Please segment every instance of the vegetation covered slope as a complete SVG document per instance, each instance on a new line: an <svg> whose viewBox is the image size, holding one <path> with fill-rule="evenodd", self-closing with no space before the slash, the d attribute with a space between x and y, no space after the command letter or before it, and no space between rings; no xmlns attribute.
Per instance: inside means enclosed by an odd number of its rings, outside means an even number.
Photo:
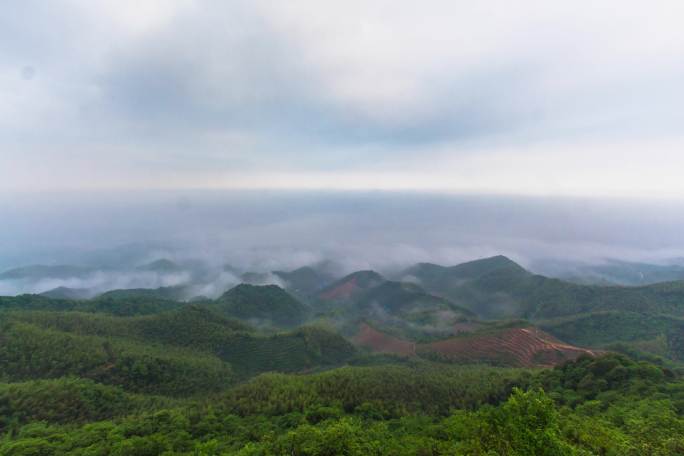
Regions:
<svg viewBox="0 0 684 456"><path fill-rule="evenodd" d="M457 304L467 307L481 316L491 318L521 317L534 319L551 318L589 312L616 310L624 311L681 314L684 309L684 282L670 282L638 287L608 287L576 284L532 274L505 257L494 257L447 268L434 265L418 265L404 272L418 279L428 291L450 298Z"/></svg>
<svg viewBox="0 0 684 456"><path fill-rule="evenodd" d="M455 316L461 316L474 317L473 311L457 306L446 299L429 294L419 286L412 283L386 281L365 292L356 302L357 308L362 311L370 311L374 307L388 314L407 318L425 311L448 311L453 312Z"/></svg>
<svg viewBox="0 0 684 456"><path fill-rule="evenodd" d="M44 328L18 321L4 321L0 327L0 379L13 382L37 379L51 379L67 376L76 376L93 380L104 384L120 386L130 392L182 396L223 390L236 380L230 365L215 356L197 351L167 346L163 347L140 343L128 339L81 335Z"/></svg>
<svg viewBox="0 0 684 456"><path fill-rule="evenodd" d="M208 306L224 315L250 321L256 324L265 324L282 327L292 327L303 323L307 318L309 311L308 307L296 299L281 288L275 285L267 285L261 286L245 284L241 284L226 292L217 300Z"/></svg>
<svg viewBox="0 0 684 456"><path fill-rule="evenodd" d="M290 271L273 271L274 274L285 282L287 290L298 296L308 297L314 295L326 286L330 284L333 280L330 276L319 271L311 267L303 267Z"/></svg>
<svg viewBox="0 0 684 456"><path fill-rule="evenodd" d="M662 335L665 335L682 326L684 320L669 316L655 314L617 311L605 311L584 314L580 314L537 322L539 326L543 329L566 341L586 346L601 346L618 342L629 342L641 340L650 340Z"/></svg>
<svg viewBox="0 0 684 456"><path fill-rule="evenodd" d="M348 275L331 284L326 287L318 294L318 298L325 301L347 301L353 299L363 292L383 283L385 280L378 272L367 270L369 271L358 271Z"/></svg>
<svg viewBox="0 0 684 456"><path fill-rule="evenodd" d="M39 294L43 296L54 299L63 299L72 300L87 299L93 296L96 293L94 293L88 289L75 288L63 287L58 287Z"/></svg>
<svg viewBox="0 0 684 456"><path fill-rule="evenodd" d="M181 301L187 297L187 288L183 286L173 286L171 287L147 288L121 289L111 290L99 295L97 299L104 300L112 300L123 301L132 299L169 300Z"/></svg>
<svg viewBox="0 0 684 456"><path fill-rule="evenodd" d="M25 310L70 311L76 311L107 314L121 316L149 315L178 308L185 305L181 302L144 295L131 295L124 297L101 296L90 300L73 300L52 298L40 295L27 294L16 296L0 296L0 311Z"/></svg>
<svg viewBox="0 0 684 456"><path fill-rule="evenodd" d="M124 388L97 383L89 379L74 377L62 377L57 379L43 380L34 380L18 383L0 383L0 433L6 428L33 422L46 422L64 424L76 424L102 420L129 415L155 408L174 406L177 401L157 396L126 393Z"/></svg>
<svg viewBox="0 0 684 456"><path fill-rule="evenodd" d="M236 455L281 454L310 455L414 455L418 454L449 455L505 454L510 455L676 455L684 452L684 383L669 371L650 364L612 355L596 359L582 358L557 368L540 372L476 367L448 367L424 364L407 367L346 368L308 376L264 375L205 404L191 404L170 408L151 407L147 413L133 413L127 418L64 426L60 421L12 423L0 443L0 454L17 456L42 454L175 455L219 454ZM39 416L49 416L55 403L37 404Z"/></svg>
<svg viewBox="0 0 684 456"><path fill-rule="evenodd" d="M202 306L190 305L182 309L150 316L130 317L119 317L73 312L13 312L5 315L9 327L29 327L38 341L58 335L69 342L68 346L76 350L78 342L91 343L82 356L89 356L95 351L97 361L101 359L99 347L125 343L130 349L168 350L169 355L182 350L190 350L201 359L219 360L231 369L232 375L242 378L261 372L270 371L294 372L315 368L342 364L356 353L354 347L340 335L325 329L313 327L303 327L290 332L263 335L239 322L223 318ZM64 353L50 353L50 346L39 344L47 358L71 355ZM23 378L51 378L55 375L43 375L43 371L39 369L34 377L29 375ZM235 380L225 376L228 383ZM98 364L94 362L87 366Z"/></svg>

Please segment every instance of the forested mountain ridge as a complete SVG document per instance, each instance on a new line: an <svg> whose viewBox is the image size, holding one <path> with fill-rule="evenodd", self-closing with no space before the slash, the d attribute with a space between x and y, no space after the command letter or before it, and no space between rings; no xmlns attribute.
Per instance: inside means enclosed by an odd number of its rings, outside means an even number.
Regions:
<svg viewBox="0 0 684 456"><path fill-rule="evenodd" d="M520 317L533 319L550 318L589 312L614 310L619 311L667 313L678 314L684 313L684 282L668 282L636 287L583 285L532 274L506 257L498 256L450 267L446 267L430 264L419 264L404 271L400 276L413 278L428 291L446 297L483 317L494 318Z"/></svg>

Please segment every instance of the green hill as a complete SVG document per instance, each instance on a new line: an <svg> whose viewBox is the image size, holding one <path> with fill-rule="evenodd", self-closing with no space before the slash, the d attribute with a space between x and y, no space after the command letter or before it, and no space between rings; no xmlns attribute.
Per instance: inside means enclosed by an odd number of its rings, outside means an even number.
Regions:
<svg viewBox="0 0 684 456"><path fill-rule="evenodd" d="M313 327L303 327L289 333L281 333L270 336L261 336L254 334L236 334L217 351L218 356L228 361L244 376L250 376L265 371L298 372L328 366L334 366L342 364L356 354L356 350L351 343L338 334L325 329Z"/></svg>
<svg viewBox="0 0 684 456"><path fill-rule="evenodd" d="M512 276L521 277L529 276L531 274L526 271L521 266L504 256L497 256L493 257L472 261L454 266L447 267L429 263L420 263L404 271L400 276L411 276L417 278L426 289L443 289L447 290L458 286L458 281L474 280L491 273L505 271Z"/></svg>
<svg viewBox="0 0 684 456"><path fill-rule="evenodd" d="M54 424L77 424L120 417L147 410L176 405L175 401L155 396L147 396L128 393L119 387L100 384L88 379L70 377L47 380L39 380L16 383L0 383L0 433L11 426L16 427L27 423L39 421Z"/></svg>
<svg viewBox="0 0 684 456"><path fill-rule="evenodd" d="M63 287L58 287L39 294L42 296L53 299L59 299L78 300L87 299L91 298L94 293L88 289L73 288Z"/></svg>
<svg viewBox="0 0 684 456"><path fill-rule="evenodd" d="M683 324L684 320L664 315L623 311L603 311L539 321L537 325L562 340L579 345L598 347L620 342L630 342L644 340L651 340L657 337L666 335Z"/></svg>
<svg viewBox="0 0 684 456"><path fill-rule="evenodd" d="M236 332L252 332L252 328L238 321L225 318L206 308L196 305L188 305L179 309L147 316L119 317L99 314L76 312L13 312L8 314L8 318L19 320L45 328L82 335L109 337L132 338L147 342L170 345L213 352L225 341L226 337Z"/></svg>
<svg viewBox="0 0 684 456"><path fill-rule="evenodd" d="M202 353L207 356L215 356L230 364L237 375L242 378L261 372L270 371L295 372L325 366L339 365L357 353L355 348L340 335L325 329L313 327L303 327L294 331L267 335L260 334L240 322L223 318L206 307L190 305L181 309L149 316L121 317L73 312L11 312L6 314L5 319L46 331L51 331L81 337L93 337L126 341L140 346L167 347L176 347Z"/></svg>
<svg viewBox="0 0 684 456"><path fill-rule="evenodd" d="M0 326L0 379L13 382L40 379L52 379L67 376L76 376L111 385L120 386L131 392L157 394L172 396L183 396L222 390L235 381L230 365L209 354L168 346L162 347L134 341L130 339L81 335L45 328L18 321L3 321Z"/></svg>
<svg viewBox="0 0 684 456"><path fill-rule="evenodd" d="M451 310L465 316L475 316L472 312L467 309L458 307L444 298L429 294L419 286L415 284L402 282L386 281L372 288L363 294L356 303L356 307L362 311L367 310L374 306L379 308L388 313L399 316L404 315L406 316L427 310Z"/></svg>
<svg viewBox="0 0 684 456"><path fill-rule="evenodd" d="M361 294L342 316L348 320L355 321L360 319L373 322L385 328L409 337L421 337L425 335L441 333L445 335L452 334L454 324L465 319L476 317L470 310L457 306L446 299L429 294L416 284L402 282L386 281Z"/></svg>
<svg viewBox="0 0 684 456"><path fill-rule="evenodd" d="M607 310L680 314L684 309L684 282L671 282L638 287L629 287L582 285L532 274L505 257L495 257L447 268L434 265L416 265L404 273L416 278L428 291L445 297L485 318L501 318L522 317L532 319L540 319Z"/></svg>
<svg viewBox="0 0 684 456"><path fill-rule="evenodd" d="M249 321L259 325L264 324L279 327L293 327L301 324L306 320L309 311L308 307L297 300L281 288L275 285L260 286L245 284L241 284L226 292L209 306L222 315Z"/></svg>
<svg viewBox="0 0 684 456"><path fill-rule="evenodd" d="M358 271L348 275L338 280L327 286L318 293L318 299L326 301L348 301L354 299L360 294L384 282L385 278L375 271L367 270L363 271Z"/></svg>
<svg viewBox="0 0 684 456"><path fill-rule="evenodd" d="M16 296L0 296L0 311L15 310L76 311L102 313L121 316L146 315L157 313L178 308L185 303L151 296L130 295L125 297L119 296L101 296L88 300L77 300L57 299L39 295L25 294Z"/></svg>
<svg viewBox="0 0 684 456"><path fill-rule="evenodd" d="M122 289L110 290L99 295L98 298L102 300L115 300L122 301L132 299L141 299L139 298L158 300L171 300L180 301L186 299L188 294L186 286L172 286L170 287L148 288Z"/></svg>

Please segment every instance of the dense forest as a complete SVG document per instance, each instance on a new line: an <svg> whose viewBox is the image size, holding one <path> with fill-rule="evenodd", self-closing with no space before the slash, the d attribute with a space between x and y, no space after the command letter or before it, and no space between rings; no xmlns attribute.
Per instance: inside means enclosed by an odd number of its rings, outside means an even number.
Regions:
<svg viewBox="0 0 684 456"><path fill-rule="evenodd" d="M426 278L420 282L364 271L340 278L325 277L309 268L277 273L293 280L292 286L241 284L214 298L179 299L179 288L115 290L87 299L66 296L24 295L0 298L0 455L341 455L675 455L684 453L684 349L683 320L677 315L679 283L636 287L580 285L533 275L501 256L450 268L422 264L405 273ZM497 309L497 300L479 308L491 282L499 300L503 288L526 304ZM560 297L573 311L554 312L547 295ZM621 307L612 295L631 295ZM592 304L595 295L603 296L598 304ZM648 307L634 307L643 300Z"/></svg>

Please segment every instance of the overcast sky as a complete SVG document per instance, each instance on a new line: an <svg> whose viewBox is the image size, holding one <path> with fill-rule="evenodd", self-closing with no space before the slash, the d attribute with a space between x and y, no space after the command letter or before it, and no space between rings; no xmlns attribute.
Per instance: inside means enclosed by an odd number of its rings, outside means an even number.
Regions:
<svg viewBox="0 0 684 456"><path fill-rule="evenodd" d="M684 1L402 1L296 1L21 0L0 2L0 186L2 190L173 188L236 188L423 189L510 194L684 196L684 136L682 113L684 97Z"/></svg>

